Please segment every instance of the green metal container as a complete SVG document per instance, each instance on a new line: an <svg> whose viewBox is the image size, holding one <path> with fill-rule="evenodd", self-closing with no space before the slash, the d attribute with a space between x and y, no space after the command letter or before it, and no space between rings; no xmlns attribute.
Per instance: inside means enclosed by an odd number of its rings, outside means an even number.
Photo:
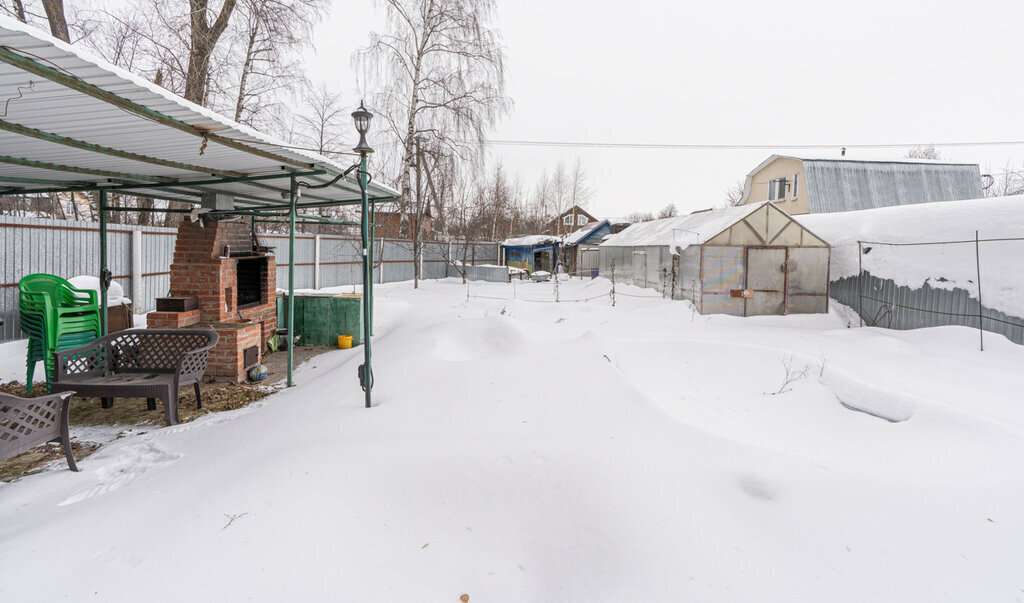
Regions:
<svg viewBox="0 0 1024 603"><path fill-rule="evenodd" d="M363 343L362 296L358 294L298 294L295 298L295 335L301 335L298 345L311 345L336 346L338 335L351 335L355 346ZM278 329L287 329L287 296L282 294L277 296Z"/></svg>

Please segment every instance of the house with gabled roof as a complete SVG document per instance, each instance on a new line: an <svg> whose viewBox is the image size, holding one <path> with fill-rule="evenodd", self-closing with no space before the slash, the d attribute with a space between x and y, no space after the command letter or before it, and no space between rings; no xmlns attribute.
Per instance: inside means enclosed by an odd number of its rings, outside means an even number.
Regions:
<svg viewBox="0 0 1024 603"><path fill-rule="evenodd" d="M773 154L747 174L740 204L750 204L770 201L791 215L826 213L944 201L982 198L983 194L979 164L949 162L909 158L891 159L866 159L847 157L816 157Z"/></svg>

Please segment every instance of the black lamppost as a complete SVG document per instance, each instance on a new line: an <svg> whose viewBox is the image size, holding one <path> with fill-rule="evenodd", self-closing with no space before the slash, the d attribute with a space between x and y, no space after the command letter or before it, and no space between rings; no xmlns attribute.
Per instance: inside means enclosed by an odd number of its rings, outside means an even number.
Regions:
<svg viewBox="0 0 1024 603"><path fill-rule="evenodd" d="M363 330L364 364L360 366L358 371L360 383L365 393L365 406L370 409L373 378L371 366L371 344L370 339L372 323L371 307L373 302L372 291L372 237L368 211L367 186L367 155L375 151L368 145L365 135L368 131L373 116L363 105L362 100L359 107L352 115L356 129L360 136L359 142L353 150L360 154L360 168L357 179L361 190L361 227L363 282Z"/></svg>

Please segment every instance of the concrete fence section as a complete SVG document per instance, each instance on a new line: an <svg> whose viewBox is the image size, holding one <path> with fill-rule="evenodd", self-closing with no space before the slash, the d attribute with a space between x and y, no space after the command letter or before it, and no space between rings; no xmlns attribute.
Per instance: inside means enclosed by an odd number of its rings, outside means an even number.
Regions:
<svg viewBox="0 0 1024 603"><path fill-rule="evenodd" d="M18 281L26 275L43 272L67 278L79 275L99 275L99 236L97 223L8 216L0 216L0 317L5 322L0 328L0 342L22 338L18 317ZM155 310L155 298L168 295L170 270L177 230L172 228L111 224L108 228L108 263L115 279L133 301L133 312L139 314ZM361 243L357 237L298 233L295 242L295 288L319 288L355 284L361 282ZM437 279L455 275L449 272L449 262L466 260L467 265L493 265L499 262L499 244L491 242L448 243L424 242L420 262L424 279ZM412 241L376 240L374 247L374 283L383 283L411 280L415 274ZM278 288L288 288L288 235L276 233L259 233L261 243L275 248Z"/></svg>

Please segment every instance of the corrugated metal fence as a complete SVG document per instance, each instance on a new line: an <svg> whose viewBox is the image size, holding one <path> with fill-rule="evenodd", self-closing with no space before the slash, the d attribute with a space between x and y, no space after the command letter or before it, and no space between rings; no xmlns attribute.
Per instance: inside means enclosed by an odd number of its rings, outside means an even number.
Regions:
<svg viewBox="0 0 1024 603"><path fill-rule="evenodd" d="M98 223L0 216L0 317L5 322L0 328L0 341L19 339L17 282L25 275L43 272L69 278L78 275L96 275L99 271L99 246ZM108 260L110 269L128 297L133 297L133 274L141 274L141 296L135 294L136 313L155 309L155 299L169 292L169 274L177 229L114 224L108 226ZM360 240L353 237L301 233L296 236L295 288L319 288L359 283L361 277ZM467 243L424 243L422 258L423 278L434 279L456 275L448 270L448 258L462 260L464 245L470 245L465 254L467 264L498 264L500 247L494 242L471 242ZM385 240L375 242L375 282L382 283L412 280L414 271L412 242L408 241ZM288 255L288 235L260 234L261 243L275 247L278 287L287 287ZM141 247L141 268L133 270L132 265L133 245Z"/></svg>

